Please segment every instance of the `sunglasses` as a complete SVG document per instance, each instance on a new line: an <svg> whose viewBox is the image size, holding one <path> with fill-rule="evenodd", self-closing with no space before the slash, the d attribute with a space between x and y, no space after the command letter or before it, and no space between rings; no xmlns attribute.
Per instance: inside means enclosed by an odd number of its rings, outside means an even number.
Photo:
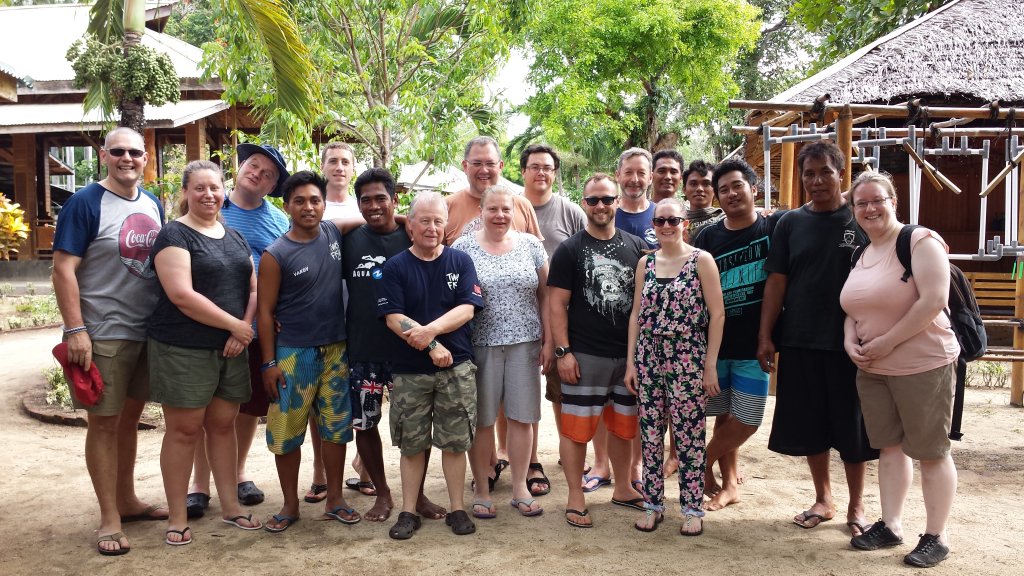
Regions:
<svg viewBox="0 0 1024 576"><path fill-rule="evenodd" d="M651 219L655 227L661 227L667 224L672 227L676 227L680 225L685 219L678 217L655 217Z"/></svg>
<svg viewBox="0 0 1024 576"><path fill-rule="evenodd" d="M604 204L606 206L610 206L617 200L618 196L604 196L602 197L592 196L583 198L586 204L591 207L596 206L600 203Z"/></svg>
<svg viewBox="0 0 1024 576"><path fill-rule="evenodd" d="M142 157L145 153L145 151L136 149L116 148L106 148L107 153L113 157L119 158L124 156L126 152L131 158L136 159Z"/></svg>

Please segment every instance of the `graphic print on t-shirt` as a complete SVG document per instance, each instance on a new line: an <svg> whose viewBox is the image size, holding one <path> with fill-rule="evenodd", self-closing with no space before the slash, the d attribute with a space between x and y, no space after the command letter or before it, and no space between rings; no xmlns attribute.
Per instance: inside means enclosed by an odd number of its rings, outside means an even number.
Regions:
<svg viewBox="0 0 1024 576"><path fill-rule="evenodd" d="M151 250L161 226L149 216L142 213L134 213L125 218L120 228L118 248L121 261L132 274L141 278L151 278L155 275L153 268L150 264Z"/></svg>
<svg viewBox="0 0 1024 576"><path fill-rule="evenodd" d="M763 295L763 283L768 276L764 268L764 261L768 254L769 242L768 237L760 237L749 244L731 252L716 257L716 262L721 270L721 282L726 312L727 316L740 314L740 308L761 302Z"/></svg>
<svg viewBox="0 0 1024 576"><path fill-rule="evenodd" d="M631 293L635 270L624 265L617 260L595 252L588 246L583 251L585 278L584 295L589 306L610 321L613 326L628 319L631 309Z"/></svg>

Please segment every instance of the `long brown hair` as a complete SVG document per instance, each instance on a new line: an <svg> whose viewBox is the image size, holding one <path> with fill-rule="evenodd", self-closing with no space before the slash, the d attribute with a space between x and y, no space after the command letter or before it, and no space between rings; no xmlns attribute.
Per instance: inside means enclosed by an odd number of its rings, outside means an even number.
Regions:
<svg viewBox="0 0 1024 576"><path fill-rule="evenodd" d="M183 194L178 206L178 212L181 217L188 213L187 188L190 177L196 172L202 170L208 170L213 172L219 176L223 187L224 181L222 169L216 164L208 160L196 160L189 163L185 168L182 175L182 190Z"/></svg>

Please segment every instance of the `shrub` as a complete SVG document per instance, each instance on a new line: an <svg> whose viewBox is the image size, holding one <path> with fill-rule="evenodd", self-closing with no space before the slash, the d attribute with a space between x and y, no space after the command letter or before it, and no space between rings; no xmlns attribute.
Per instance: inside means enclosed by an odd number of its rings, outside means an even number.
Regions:
<svg viewBox="0 0 1024 576"><path fill-rule="evenodd" d="M991 388L999 388L1007 386L1009 379L1009 370L1005 363L985 361L978 361L969 363L965 383L968 386Z"/></svg>
<svg viewBox="0 0 1024 576"><path fill-rule="evenodd" d="M29 227L24 221L24 213L19 204L10 202L4 194L0 193L0 259L9 260L12 253L18 253L18 247L28 238Z"/></svg>
<svg viewBox="0 0 1024 576"><path fill-rule="evenodd" d="M63 371L59 366L54 366L43 371L47 382L46 397L46 401L48 405L55 405L69 409L73 408L71 392Z"/></svg>

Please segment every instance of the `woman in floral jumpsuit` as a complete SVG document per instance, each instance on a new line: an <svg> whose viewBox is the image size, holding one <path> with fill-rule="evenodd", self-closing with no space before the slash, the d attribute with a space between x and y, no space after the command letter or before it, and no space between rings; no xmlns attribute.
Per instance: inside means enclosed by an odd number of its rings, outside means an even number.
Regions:
<svg viewBox="0 0 1024 576"><path fill-rule="evenodd" d="M635 360L627 365L626 384L633 393L639 395L640 431L642 444L645 515L634 525L639 531L654 531L664 518L664 435L668 425L674 435L679 455L680 504L685 519L679 533L695 537L703 532L703 499L705 464L705 408L707 397L719 393L716 365L724 321L724 308L719 273L710 253L696 249L682 240L684 207L677 199L669 198L658 203L653 221L661 248L638 263L628 345L628 357Z"/></svg>

